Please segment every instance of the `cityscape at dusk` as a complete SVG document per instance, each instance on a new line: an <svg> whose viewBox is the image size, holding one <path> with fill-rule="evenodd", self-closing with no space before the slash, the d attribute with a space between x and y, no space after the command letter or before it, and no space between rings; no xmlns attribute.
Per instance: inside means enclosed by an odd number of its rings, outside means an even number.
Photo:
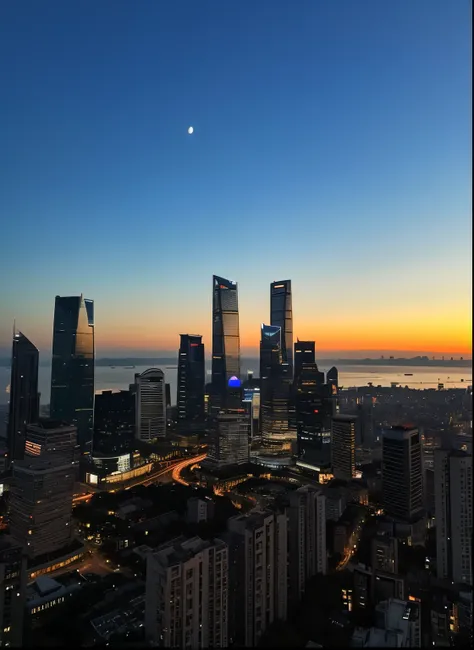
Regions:
<svg viewBox="0 0 474 650"><path fill-rule="evenodd" d="M472 305L472 2L465 0L25 0L0 6L0 76L2 80L0 170L0 648L70 647L151 648L470 648L474 647Z"/></svg>

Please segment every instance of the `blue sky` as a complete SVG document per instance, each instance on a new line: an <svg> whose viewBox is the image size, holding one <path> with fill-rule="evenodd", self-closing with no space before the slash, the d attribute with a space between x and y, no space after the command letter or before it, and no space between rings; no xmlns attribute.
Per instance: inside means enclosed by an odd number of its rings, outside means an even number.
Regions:
<svg viewBox="0 0 474 650"><path fill-rule="evenodd" d="M471 98L471 21L469 0L363 0L157 1L27 0L0 5L1 140L0 145L0 347L9 345L12 319L42 348L50 346L54 296L83 293L96 301L97 344L100 349L173 349L181 331L210 333L211 274L215 273L239 281L243 348L256 345L260 322L268 320L269 282L291 277L294 288L295 334L318 340L322 349L422 349L465 351L470 336Z"/></svg>

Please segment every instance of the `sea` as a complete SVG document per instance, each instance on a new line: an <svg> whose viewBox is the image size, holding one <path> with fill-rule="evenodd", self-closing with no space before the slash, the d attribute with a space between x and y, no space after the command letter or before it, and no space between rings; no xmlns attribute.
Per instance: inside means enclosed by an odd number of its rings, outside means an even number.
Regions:
<svg viewBox="0 0 474 650"><path fill-rule="evenodd" d="M422 366L339 365L335 364L339 372L339 385L343 388L367 386L369 382L376 386L380 385L388 387L394 383L413 388L422 389L437 388L439 383L443 383L446 388L466 388L472 385L472 368ZM95 373L95 391L128 389L130 384L134 383L134 374L144 372L150 366L119 367L96 366ZM42 405L49 404L50 392L51 370L50 366L39 366L39 389ZM10 368L0 367L0 406L8 403L9 398ZM177 366L160 366L164 373L166 382L170 384L171 398L172 404L176 403L177 385ZM248 371L253 370L256 377L258 376L258 359L245 361L242 368L242 378L246 377ZM319 369L326 373L332 363L326 367L322 359L318 364ZM206 370L207 375L206 382L210 381L211 368L209 364Z"/></svg>

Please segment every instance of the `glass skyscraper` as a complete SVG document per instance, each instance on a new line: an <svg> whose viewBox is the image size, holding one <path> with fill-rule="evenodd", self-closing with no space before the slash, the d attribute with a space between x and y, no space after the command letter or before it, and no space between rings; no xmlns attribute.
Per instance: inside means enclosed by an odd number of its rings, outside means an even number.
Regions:
<svg viewBox="0 0 474 650"><path fill-rule="evenodd" d="M50 412L51 418L77 426L78 443L83 451L90 450L93 434L94 388L94 302L81 296L65 297L56 296L53 332L53 347Z"/></svg>
<svg viewBox="0 0 474 650"><path fill-rule="evenodd" d="M238 300L238 294L237 283L218 276L213 276L213 313L212 346L212 388L211 405L214 412L227 408L240 408L241 404L240 375L240 346Z"/></svg>
<svg viewBox="0 0 474 650"><path fill-rule="evenodd" d="M294 351L295 355L294 360L294 378L296 383L299 376L301 369L304 364L311 364L316 362L315 355L315 341L299 341L298 339L294 346Z"/></svg>
<svg viewBox="0 0 474 650"><path fill-rule="evenodd" d="M293 328L292 305L291 280L286 280L271 283L270 299L271 319L271 326L281 327L282 362L288 364L291 379L293 376Z"/></svg>
<svg viewBox="0 0 474 650"><path fill-rule="evenodd" d="M193 427L203 423L204 419L204 395L205 373L205 353L201 335L181 334L178 363L177 409L180 428Z"/></svg>
<svg viewBox="0 0 474 650"><path fill-rule="evenodd" d="M8 428L8 447L9 461L21 460L24 455L26 425L38 422L39 412L38 375L39 351L24 334L20 332L13 335L9 411Z"/></svg>

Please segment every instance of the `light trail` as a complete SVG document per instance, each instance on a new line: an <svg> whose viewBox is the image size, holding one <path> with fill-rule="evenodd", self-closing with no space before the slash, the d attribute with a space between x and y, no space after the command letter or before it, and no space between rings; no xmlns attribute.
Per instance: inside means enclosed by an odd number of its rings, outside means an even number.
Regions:
<svg viewBox="0 0 474 650"><path fill-rule="evenodd" d="M189 485L188 482L181 478L181 471L186 467L195 463L198 463L207 457L207 452L197 457L180 462L173 468L172 473L172 480L183 485Z"/></svg>

